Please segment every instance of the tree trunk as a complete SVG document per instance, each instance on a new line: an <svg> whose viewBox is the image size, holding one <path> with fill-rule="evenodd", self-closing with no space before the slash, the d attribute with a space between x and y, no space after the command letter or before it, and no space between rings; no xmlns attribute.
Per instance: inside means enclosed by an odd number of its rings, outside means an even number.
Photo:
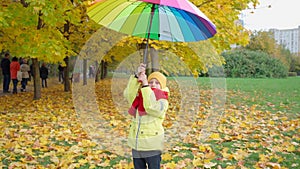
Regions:
<svg viewBox="0 0 300 169"><path fill-rule="evenodd" d="M100 71L98 61L95 61L95 66L96 64L95 71L95 82L98 82L99 80L99 75Z"/></svg>
<svg viewBox="0 0 300 169"><path fill-rule="evenodd" d="M99 78L103 79L107 77L107 62L106 62L102 60L101 63L101 77Z"/></svg>
<svg viewBox="0 0 300 169"><path fill-rule="evenodd" d="M159 61L158 52L156 49L152 48L150 48L150 52L151 62L152 63L151 68L152 68L151 70L152 72L159 71L160 69Z"/></svg>
<svg viewBox="0 0 300 169"><path fill-rule="evenodd" d="M67 92L71 91L69 75L69 58L67 55L64 59L64 61L66 65L66 66L64 70L64 91ZM69 40L70 28L70 23L71 22L67 21L66 22L64 25L64 37L68 40Z"/></svg>
<svg viewBox="0 0 300 169"><path fill-rule="evenodd" d="M104 62L104 78L106 78L108 73L108 69L107 68L108 62Z"/></svg>
<svg viewBox="0 0 300 169"><path fill-rule="evenodd" d="M39 66L39 62L37 58L33 58L32 61L33 72L34 78L34 98L32 99L37 100L39 100L41 97L41 84L40 77ZM41 11L39 11L38 16L38 21L37 30L38 30L42 29L43 25L43 20L41 18L43 15ZM22 3L24 7L28 7L28 4L24 1L20 2Z"/></svg>
<svg viewBox="0 0 300 169"><path fill-rule="evenodd" d="M70 83L69 74L69 58L67 55L64 59L64 60L66 67L64 69L64 91L67 92L71 91Z"/></svg>
<svg viewBox="0 0 300 169"><path fill-rule="evenodd" d="M34 88L34 97L33 99L35 100L39 100L41 97L41 85L40 76L39 67L39 63L37 58L33 58L32 61L33 74Z"/></svg>
<svg viewBox="0 0 300 169"><path fill-rule="evenodd" d="M104 62L105 61L101 60L100 68L100 72L101 74L100 75L100 79L104 79L104 72L103 74L104 70Z"/></svg>
<svg viewBox="0 0 300 169"><path fill-rule="evenodd" d="M87 59L84 59L83 62L83 85L87 85Z"/></svg>

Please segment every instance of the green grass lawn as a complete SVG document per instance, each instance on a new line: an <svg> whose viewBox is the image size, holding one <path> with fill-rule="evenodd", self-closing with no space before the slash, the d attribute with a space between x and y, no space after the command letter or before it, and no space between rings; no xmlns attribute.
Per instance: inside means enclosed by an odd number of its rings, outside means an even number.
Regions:
<svg viewBox="0 0 300 169"><path fill-rule="evenodd" d="M226 78L226 87L227 91L226 98L226 107L232 106L232 105L241 110L240 115L247 118L247 114L251 112L246 110L253 105L257 105L256 112L263 112L260 116L264 116L266 121L270 119L276 119L277 117L281 118L280 115L285 116L281 122L276 125L281 126L288 119L294 120L296 122L300 114L300 77L291 77L283 79L261 79L239 78ZM277 134L270 137L261 132L268 124L263 124L261 127L256 129L256 131L251 134L245 134L243 140L232 140L221 142L208 141L208 142L217 154L222 154L221 152L226 148L235 151L242 149L243 145L250 144L251 151L248 151L247 156L243 159L244 163L243 165L249 168L257 168L255 166L262 161L264 155L269 154L271 148L273 152L278 147L285 147L280 144L288 143L295 143L299 146L299 139L294 139L298 136L299 130L299 126L293 127L288 131L279 131ZM287 152L289 150L281 150L274 155L280 158L275 158L271 154L268 158L268 161L272 163L277 163L288 168L299 168L299 150L296 145L295 151ZM207 90L211 89L211 78L198 78L198 83L201 89ZM272 140L272 144L276 142L276 140L281 140L279 145L264 146L263 142L266 138ZM254 117L255 120L251 123L256 125L264 121L264 118ZM226 163L220 163L223 168L230 163L236 164L238 162L234 159ZM293 126L294 122L288 122L284 125ZM242 119L248 123L251 118L247 119ZM230 119L231 115L222 118ZM272 112L268 116L266 111ZM233 125L237 122L232 122L229 126ZM262 137L257 139L255 135ZM257 144L257 147L251 147ZM218 163L218 160L212 162ZM252 131L252 129L248 129L248 131ZM238 130L241 132L242 128Z"/></svg>
<svg viewBox="0 0 300 169"><path fill-rule="evenodd" d="M260 109L269 111L274 112L280 111L290 113L300 113L300 77L288 77L290 78L278 79L271 79L273 78L265 79L237 78L226 78L226 83L227 91L235 94L227 94L227 103L236 105L240 106L244 106L246 105L250 106L256 104ZM200 84L201 88L210 88L210 78L202 78L202 77L197 80Z"/></svg>

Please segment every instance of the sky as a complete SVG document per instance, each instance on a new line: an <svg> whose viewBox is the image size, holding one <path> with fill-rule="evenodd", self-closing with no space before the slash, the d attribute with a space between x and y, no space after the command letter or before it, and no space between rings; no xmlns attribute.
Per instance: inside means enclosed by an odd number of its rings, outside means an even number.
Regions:
<svg viewBox="0 0 300 169"><path fill-rule="evenodd" d="M272 28L279 29L291 29L298 28L299 25L300 27L300 0L259 0L261 4L257 6L256 9L250 9L243 11L241 17L240 17L244 22L244 27L252 31L257 30L257 31L264 30L262 31L267 30L266 31ZM271 5L271 7L270 8L267 6ZM255 13L250 13L253 11Z"/></svg>

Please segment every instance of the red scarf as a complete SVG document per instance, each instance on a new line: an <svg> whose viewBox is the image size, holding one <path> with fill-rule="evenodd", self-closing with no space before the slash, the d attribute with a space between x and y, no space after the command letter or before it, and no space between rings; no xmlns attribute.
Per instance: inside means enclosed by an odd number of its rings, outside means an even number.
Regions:
<svg viewBox="0 0 300 169"><path fill-rule="evenodd" d="M138 94L132 104L132 105L128 111L129 114L135 117L136 117L136 110L138 110L139 116L142 116L147 114L143 105L143 99L141 91L139 91ZM153 88L152 89L153 93L154 92L156 99L156 100L163 99L168 99L168 92L163 91L159 89Z"/></svg>

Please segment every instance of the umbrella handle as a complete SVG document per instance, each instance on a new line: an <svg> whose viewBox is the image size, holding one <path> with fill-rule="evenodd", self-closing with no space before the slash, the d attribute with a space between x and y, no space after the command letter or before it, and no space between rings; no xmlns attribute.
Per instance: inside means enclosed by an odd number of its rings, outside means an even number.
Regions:
<svg viewBox="0 0 300 169"><path fill-rule="evenodd" d="M148 50L150 35L150 33L152 25L153 19L155 8L156 5L154 3L151 8L151 17L149 23L150 21L148 29L147 40L145 49L144 53L143 62L146 66L147 68L147 62Z"/></svg>
<svg viewBox="0 0 300 169"><path fill-rule="evenodd" d="M146 66L147 68L147 63L148 49L149 43L149 39L147 39L146 47L145 47L144 51L143 62Z"/></svg>

